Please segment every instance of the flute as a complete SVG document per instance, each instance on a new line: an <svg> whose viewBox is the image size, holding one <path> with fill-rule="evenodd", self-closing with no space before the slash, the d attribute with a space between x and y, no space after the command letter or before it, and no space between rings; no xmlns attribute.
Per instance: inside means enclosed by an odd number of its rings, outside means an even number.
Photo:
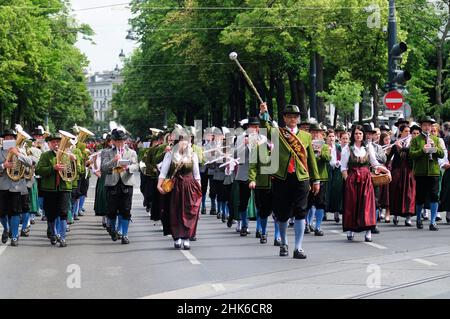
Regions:
<svg viewBox="0 0 450 319"><path fill-rule="evenodd" d="M407 135L409 136L399 139L395 142L394 143L382 146L382 149L385 150L394 146L397 141L401 142L405 141L411 138L411 135Z"/></svg>

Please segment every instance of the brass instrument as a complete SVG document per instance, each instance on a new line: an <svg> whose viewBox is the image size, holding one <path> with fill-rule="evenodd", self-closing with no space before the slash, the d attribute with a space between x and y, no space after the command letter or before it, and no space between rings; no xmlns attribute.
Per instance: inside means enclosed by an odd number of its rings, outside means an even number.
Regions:
<svg viewBox="0 0 450 319"><path fill-rule="evenodd" d="M96 135L87 129L83 127L78 126L77 129L78 127L79 132L77 136L77 142L84 143L86 140L88 136L92 136Z"/></svg>
<svg viewBox="0 0 450 319"><path fill-rule="evenodd" d="M6 158L6 162L10 162L13 163L13 167L6 170L6 172L9 178L14 181L19 181L24 176L25 172L25 165L19 161L18 157L13 152L9 151ZM26 141L32 138L24 131L20 125L16 125L17 134L16 141L16 148L19 149L23 147Z"/></svg>
<svg viewBox="0 0 450 319"><path fill-rule="evenodd" d="M31 180L34 175L35 171L35 166L33 163L33 166L29 167L25 167L24 179L25 178L27 180ZM32 155L31 148L31 146L27 146L26 144L26 152L28 156Z"/></svg>
<svg viewBox="0 0 450 319"><path fill-rule="evenodd" d="M71 144L71 139L75 139L76 137L70 133L62 130L58 130L61 135L61 140L58 149L56 159L57 164L61 164L65 166L64 170L58 172L62 180L67 182L71 182L75 180L77 176L77 171L76 160L72 160L71 157L72 153L68 152L70 148Z"/></svg>

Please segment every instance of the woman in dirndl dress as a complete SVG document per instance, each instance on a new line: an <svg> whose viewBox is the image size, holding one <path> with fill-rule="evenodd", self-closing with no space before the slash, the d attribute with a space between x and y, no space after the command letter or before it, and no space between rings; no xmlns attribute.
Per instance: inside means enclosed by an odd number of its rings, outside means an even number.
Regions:
<svg viewBox="0 0 450 319"><path fill-rule="evenodd" d="M341 170L345 183L345 188L343 212L343 230L347 232L347 240L353 240L354 236L354 232L360 232L365 231L365 242L372 242L371 231L376 227L376 216L375 195L371 177L370 167L373 166L376 172L383 172L389 174L389 170L382 166L376 159L374 150L371 144L367 145L362 141L366 140L362 125L358 125L353 128L350 139L350 144L342 149L341 164Z"/></svg>
<svg viewBox="0 0 450 319"><path fill-rule="evenodd" d="M107 216L107 201L105 184L106 174L101 174L101 153L93 157L92 171L97 177L95 193L94 208L95 216L102 216L102 227L107 228L107 224L108 220L106 214ZM103 144L101 152L106 149L110 147L111 140L109 134Z"/></svg>
<svg viewBox="0 0 450 319"><path fill-rule="evenodd" d="M189 239L195 236L202 197L201 180L199 169L199 163L197 154L193 151L189 141L189 137L181 132L178 132L173 149L165 155L162 165L157 186L159 192L164 195L169 195L170 199L169 209L162 213L170 215L161 217L169 222L170 228L170 232L174 240L174 247L179 248L183 247L186 251L190 249L190 243ZM163 180L171 177L176 171L174 186L170 194L165 193L162 187Z"/></svg>
<svg viewBox="0 0 450 319"><path fill-rule="evenodd" d="M405 222L405 226L412 227L411 218L415 213L415 196L416 184L412 168L411 160L409 158L409 148L411 139L410 134L410 128L404 124L399 127L401 135L392 148L392 181L390 184L390 189L395 192L395 196L390 196L390 206L391 214L394 215L394 224L397 225L400 217L406 218Z"/></svg>

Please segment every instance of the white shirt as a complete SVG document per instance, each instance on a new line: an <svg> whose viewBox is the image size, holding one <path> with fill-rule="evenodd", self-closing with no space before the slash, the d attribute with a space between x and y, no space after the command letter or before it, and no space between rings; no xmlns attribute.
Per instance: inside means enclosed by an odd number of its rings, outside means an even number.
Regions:
<svg viewBox="0 0 450 319"><path fill-rule="evenodd" d="M358 148L355 144L354 147L354 152L355 156L362 157L366 156L366 153L368 150L370 164L375 167L382 166L377 160L376 157L373 147L371 144L369 144L366 151L366 147L362 146ZM343 148L341 155L341 171L347 171L348 169L348 164L350 157L350 149L349 145L348 145Z"/></svg>
<svg viewBox="0 0 450 319"><path fill-rule="evenodd" d="M443 167L444 165L449 163L448 158L448 150L446 148L444 140L441 138L439 138L439 141L440 145L444 151L444 157L442 158L438 158L438 162L441 169L443 170Z"/></svg>
<svg viewBox="0 0 450 319"><path fill-rule="evenodd" d="M333 144L331 148L331 155L330 166L333 168L339 168L341 164L341 161L338 161L337 158L337 149L336 144L333 143Z"/></svg>
<svg viewBox="0 0 450 319"><path fill-rule="evenodd" d="M167 152L163 160L160 172L159 178L169 178L169 176L167 176L169 172L172 160L172 152ZM192 155L193 167L193 173L194 179L198 180L199 182L201 179L199 169L199 163L197 154L194 151Z"/></svg>

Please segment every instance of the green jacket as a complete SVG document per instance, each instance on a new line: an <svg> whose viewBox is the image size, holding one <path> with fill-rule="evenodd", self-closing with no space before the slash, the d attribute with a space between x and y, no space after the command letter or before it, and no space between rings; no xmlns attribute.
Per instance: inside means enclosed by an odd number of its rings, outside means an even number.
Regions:
<svg viewBox="0 0 450 319"><path fill-rule="evenodd" d="M309 180L314 181L320 181L320 177L314 152L312 145L312 138L310 134L304 131L298 130L297 136L300 140L306 149L308 170L307 172L301 165L300 161L296 157L296 174L299 181ZM276 172L273 176L280 179L285 180L287 176L288 167L291 157L294 156L284 143L281 141L281 137L279 137L279 163L278 168ZM268 122L261 119L261 126L267 129L269 134L273 138L273 131L278 129L270 126Z"/></svg>
<svg viewBox="0 0 450 319"><path fill-rule="evenodd" d="M320 181L328 181L328 165L331 159L331 152L328 145L326 144L325 143L322 147L321 154L320 156L316 158L319 173L320 177Z"/></svg>
<svg viewBox="0 0 450 319"><path fill-rule="evenodd" d="M143 160L146 166L146 175L147 175L153 178L157 178L159 175L157 168L157 164L158 164L163 160L165 155L164 151L167 145L168 144L163 144L155 146L149 148Z"/></svg>
<svg viewBox="0 0 450 319"><path fill-rule="evenodd" d="M424 135L420 134L412 140L409 152L409 156L413 161L413 171L415 176L440 176L440 170L439 165L437 159L444 157L444 151L441 147L439 142L439 138L434 136L429 136L433 141L436 148L437 148L437 152L432 155L433 160L431 161L428 154L423 151L423 148L426 143L426 139Z"/></svg>
<svg viewBox="0 0 450 319"><path fill-rule="evenodd" d="M195 144L192 144L192 148L193 150L197 155L199 163L200 166L205 164L204 158L203 155L203 149L202 147Z"/></svg>
<svg viewBox="0 0 450 319"><path fill-rule="evenodd" d="M77 185L77 183L81 176L85 174L85 167L86 166L82 165L83 159L83 155L80 149L79 148L75 148L71 151L76 157L77 176L74 180L73 183L73 185Z"/></svg>
<svg viewBox="0 0 450 319"><path fill-rule="evenodd" d="M46 191L72 191L72 183L63 181L60 177L60 182L58 187L56 187L56 175L59 173L54 170L54 166L56 163L56 156L55 152L51 151L47 151L42 154L36 166L36 171L35 169L36 175L41 176L41 190Z"/></svg>
<svg viewBox="0 0 450 319"><path fill-rule="evenodd" d="M252 152L252 154L256 154L257 158L250 161L249 166L249 170L248 174L249 182L256 182L256 189L271 189L271 176L267 174L262 174L261 169L265 166L270 166L270 152L267 143L265 143L257 146L255 151Z"/></svg>

